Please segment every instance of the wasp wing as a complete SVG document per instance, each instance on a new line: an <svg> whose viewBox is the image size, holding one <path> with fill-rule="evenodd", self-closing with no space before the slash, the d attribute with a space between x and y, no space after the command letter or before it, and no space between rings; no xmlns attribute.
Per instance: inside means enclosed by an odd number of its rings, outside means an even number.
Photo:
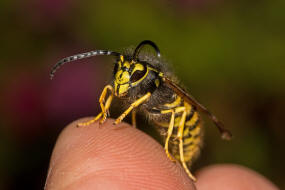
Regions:
<svg viewBox="0 0 285 190"><path fill-rule="evenodd" d="M208 109L201 104L185 90L180 86L176 83L170 79L164 76L163 75L162 79L174 92L187 102L194 106L201 112L205 113L214 123L217 127L221 134L221 136L223 139L230 140L232 136L231 132L224 127L223 123L219 120L218 120L216 116L211 113Z"/></svg>

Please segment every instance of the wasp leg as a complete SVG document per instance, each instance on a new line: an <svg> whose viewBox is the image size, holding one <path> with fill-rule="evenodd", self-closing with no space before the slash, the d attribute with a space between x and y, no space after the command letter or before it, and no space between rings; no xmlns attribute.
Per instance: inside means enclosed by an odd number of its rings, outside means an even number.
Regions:
<svg viewBox="0 0 285 190"><path fill-rule="evenodd" d="M132 111L132 124L135 129L136 127L136 111L134 108Z"/></svg>
<svg viewBox="0 0 285 190"><path fill-rule="evenodd" d="M171 113L171 117L167 133L167 137L166 139L164 148L167 156L171 161L176 161L176 159L172 157L170 153L169 154L169 149L168 147L170 138L172 134L174 126L175 113L174 110L170 109L171 110L163 110L162 109L161 114L164 114Z"/></svg>
<svg viewBox="0 0 285 190"><path fill-rule="evenodd" d="M89 121L83 123L79 123L76 125L81 126L87 126L93 123L101 118L100 123L102 124L106 120L108 111L110 107L113 97L113 87L111 85L107 85L103 90L99 99L100 106L102 111L93 119ZM105 98L107 94L108 88L111 92L111 94L108 98L106 102L105 102ZM103 104L105 103L105 105Z"/></svg>
<svg viewBox="0 0 285 190"><path fill-rule="evenodd" d="M186 164L184 157L183 140L183 136L184 128L186 117L187 112L185 107L184 106L184 110L182 115L181 118L178 129L177 137L179 140L179 146L180 160L184 169L190 178L194 181L196 181L196 179L189 170Z"/></svg>
<svg viewBox="0 0 285 190"><path fill-rule="evenodd" d="M167 155L170 159L170 160L174 161L177 160L170 155L168 145L169 145L169 141L173 131L175 120L175 113L183 112L185 111L185 107L178 107L174 109L164 110L161 111L161 114L164 114L171 113L171 118L168 129L167 133L167 137L165 143L165 150Z"/></svg>
<svg viewBox="0 0 285 190"><path fill-rule="evenodd" d="M135 108L137 107L145 101L148 100L151 95L151 93L149 92L143 96L131 104L131 106L126 110L115 120L114 124L119 124L130 112L131 111Z"/></svg>
<svg viewBox="0 0 285 190"><path fill-rule="evenodd" d="M107 117L108 112L109 114L109 110L113 97L113 87L111 85L107 85L104 89L102 95L104 92L104 96L100 96L99 102L102 110L102 119L100 120L100 124L104 123ZM106 94L108 89L112 92L111 93L106 102L105 105L103 104L105 99Z"/></svg>

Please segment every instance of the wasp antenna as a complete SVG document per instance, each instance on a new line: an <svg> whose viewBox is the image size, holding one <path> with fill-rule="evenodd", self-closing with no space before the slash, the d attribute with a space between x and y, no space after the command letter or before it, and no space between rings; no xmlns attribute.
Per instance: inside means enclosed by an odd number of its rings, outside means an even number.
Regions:
<svg viewBox="0 0 285 190"><path fill-rule="evenodd" d="M121 54L116 52L105 50L95 50L97 51L92 51L75 55L68 57L64 58L54 65L50 73L50 79L52 79L54 77L55 73L63 64L74 61L91 57L99 55L105 55L120 56Z"/></svg>
<svg viewBox="0 0 285 190"><path fill-rule="evenodd" d="M155 49L157 56L158 57L160 57L160 51L157 45L153 42L149 40L145 40L143 41L138 45L134 51L133 58L135 60L136 60L139 54L141 49L146 45L149 45Z"/></svg>

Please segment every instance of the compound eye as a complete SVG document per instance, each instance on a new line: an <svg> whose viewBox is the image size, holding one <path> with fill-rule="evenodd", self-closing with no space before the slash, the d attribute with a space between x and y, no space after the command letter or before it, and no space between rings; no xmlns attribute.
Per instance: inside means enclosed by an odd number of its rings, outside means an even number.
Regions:
<svg viewBox="0 0 285 190"><path fill-rule="evenodd" d="M132 75L130 79L130 80L132 83L137 81L141 79L145 74L146 73L146 69L142 70L143 71L139 70L136 70Z"/></svg>

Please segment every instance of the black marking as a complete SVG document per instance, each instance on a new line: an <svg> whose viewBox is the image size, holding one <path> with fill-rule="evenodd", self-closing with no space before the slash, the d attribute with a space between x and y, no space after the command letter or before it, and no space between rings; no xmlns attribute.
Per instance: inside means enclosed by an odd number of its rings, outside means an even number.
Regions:
<svg viewBox="0 0 285 190"><path fill-rule="evenodd" d="M182 137L186 139L192 137L191 132L190 134L190 130L189 128L187 135L185 135Z"/></svg>
<svg viewBox="0 0 285 190"><path fill-rule="evenodd" d="M186 121L190 121L188 120L192 119L193 116L196 110L194 106L191 105L191 109L190 112L186 117Z"/></svg>
<svg viewBox="0 0 285 190"><path fill-rule="evenodd" d="M115 64L113 72L114 77L116 73L117 73L119 65L120 64L116 63Z"/></svg>
<svg viewBox="0 0 285 190"><path fill-rule="evenodd" d="M192 137L195 138L195 139L199 137L200 135L201 134L197 134Z"/></svg>
<svg viewBox="0 0 285 190"><path fill-rule="evenodd" d="M145 75L147 71L145 70L140 71L142 70L136 70L131 76L130 80L132 83L137 81L143 78Z"/></svg>
<svg viewBox="0 0 285 190"><path fill-rule="evenodd" d="M121 68L122 71L128 71L128 68L124 66L124 67Z"/></svg>
<svg viewBox="0 0 285 190"><path fill-rule="evenodd" d="M198 118L192 126L189 126L189 131L191 131L195 129L200 122L200 118Z"/></svg>
<svg viewBox="0 0 285 190"><path fill-rule="evenodd" d="M130 75L135 67L135 64L132 64L129 69L129 70Z"/></svg>
<svg viewBox="0 0 285 190"><path fill-rule="evenodd" d="M119 92L120 84L117 85L116 93L119 94Z"/></svg>

